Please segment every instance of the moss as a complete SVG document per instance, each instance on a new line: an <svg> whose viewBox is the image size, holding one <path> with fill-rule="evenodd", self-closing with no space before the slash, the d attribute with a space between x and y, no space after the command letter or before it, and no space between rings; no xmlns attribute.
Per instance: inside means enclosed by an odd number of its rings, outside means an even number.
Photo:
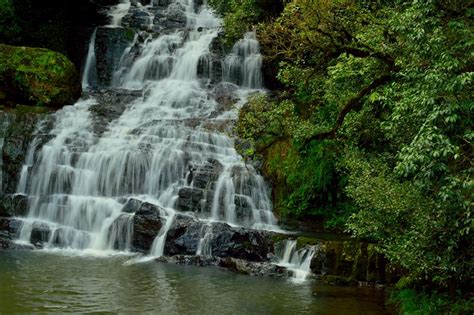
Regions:
<svg viewBox="0 0 474 315"><path fill-rule="evenodd" d="M301 236L297 238L297 249L299 249L307 245L310 246L321 244L321 240L313 238L302 236Z"/></svg>
<svg viewBox="0 0 474 315"><path fill-rule="evenodd" d="M16 104L21 103L31 105L58 107L68 103L71 103L80 96L81 91L78 74L73 64L64 55L42 48L37 48L17 47L0 44L0 99L7 104Z"/></svg>
<svg viewBox="0 0 474 315"><path fill-rule="evenodd" d="M130 28L125 28L124 32L125 36L125 39L130 42L134 42L133 41L135 37L135 33L134 29Z"/></svg>
<svg viewBox="0 0 474 315"><path fill-rule="evenodd" d="M289 235L283 234L274 234L272 237L273 244L274 243L278 243L285 240L289 239Z"/></svg>

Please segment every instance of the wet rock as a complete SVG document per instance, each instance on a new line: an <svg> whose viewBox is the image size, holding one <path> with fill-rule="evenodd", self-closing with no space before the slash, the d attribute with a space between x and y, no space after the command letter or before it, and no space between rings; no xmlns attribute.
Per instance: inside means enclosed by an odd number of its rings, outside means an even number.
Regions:
<svg viewBox="0 0 474 315"><path fill-rule="evenodd" d="M336 236L326 236L322 235L321 238L316 238L303 236L297 237L297 248L301 248L305 246L316 246L317 250L312 259L310 267L312 272L320 277L322 281L329 283L351 285L361 282L373 283L395 283L400 277L400 269L389 264L386 258L375 250L375 245L355 240L342 236L338 240ZM274 239L283 239L287 236L279 235Z"/></svg>
<svg viewBox="0 0 474 315"><path fill-rule="evenodd" d="M209 79L212 84L216 83L221 81L222 77L222 64L221 57L216 54L209 53L200 57L198 64L197 73L199 78Z"/></svg>
<svg viewBox="0 0 474 315"><path fill-rule="evenodd" d="M49 239L51 234L51 230L49 226L45 224L41 223L34 223L33 227L31 232L30 243L37 247L42 247L43 243L48 242Z"/></svg>
<svg viewBox="0 0 474 315"><path fill-rule="evenodd" d="M219 267L227 269L234 272L247 275L258 276L285 277L291 276L289 272L284 268L268 262L251 262L239 259L231 258L230 257L224 258L212 256L179 255L173 256L165 256L157 258L156 261L181 265L189 265L203 267Z"/></svg>
<svg viewBox="0 0 474 315"><path fill-rule="evenodd" d="M180 189L178 193L178 198L176 208L181 211L185 212L189 211L193 212L197 212L201 211L202 201L204 197L204 191L201 189L185 187Z"/></svg>
<svg viewBox="0 0 474 315"><path fill-rule="evenodd" d="M132 44L135 34L134 30L130 28L97 27L95 49L97 64L97 73L99 81L99 85L106 86L110 85L114 71L117 70L119 63L125 49Z"/></svg>
<svg viewBox="0 0 474 315"><path fill-rule="evenodd" d="M291 273L285 268L271 263L265 262L252 262L240 259L228 258L224 258L219 261L219 266L241 274L256 276L261 276L284 277L290 277Z"/></svg>
<svg viewBox="0 0 474 315"><path fill-rule="evenodd" d="M129 213L134 213L138 211L143 203L144 202L133 198L129 198L127 202L125 204L122 210L122 212Z"/></svg>
<svg viewBox="0 0 474 315"><path fill-rule="evenodd" d="M206 232L210 223L211 226L209 231L211 235L209 239L211 250L211 255L219 257L230 257L244 259L250 261L267 261L273 252L273 244L270 232L254 230L238 227L232 227L228 224L219 222L211 223L201 222L189 217L178 216L173 223L168 233L165 246L165 254L170 256L177 255L191 255L196 254L199 242Z"/></svg>
<svg viewBox="0 0 474 315"><path fill-rule="evenodd" d="M0 181L0 190L5 194L13 194L15 193L23 163L25 160L29 145L34 137L35 128L40 120L45 116L47 112L37 112L35 107L25 106L17 106L16 109L10 109L6 111L0 111L0 138L0 142L3 142L3 146L0 146L0 152L1 156L0 161Z"/></svg>
<svg viewBox="0 0 474 315"><path fill-rule="evenodd" d="M125 26L132 28L145 30L149 28L148 27L150 23L150 17L147 12L135 8L131 8L129 13L124 17L122 21L122 25Z"/></svg>
<svg viewBox="0 0 474 315"><path fill-rule="evenodd" d="M217 257L204 256L186 255L178 255L174 256L163 256L156 259L156 261L170 263L180 265L188 265L204 267L215 266L219 266L221 259Z"/></svg>
<svg viewBox="0 0 474 315"><path fill-rule="evenodd" d="M211 244L212 252L213 255L221 257L230 257L243 259L249 261L267 261L273 252L273 243L271 239L271 232L254 230L244 228L232 227L227 224L221 223L213 225Z"/></svg>
<svg viewBox="0 0 474 315"><path fill-rule="evenodd" d="M169 256L180 255L194 255L196 253L201 236L200 234L201 228L204 223L196 220L191 217L181 215L177 215L168 232L165 244L164 253Z"/></svg>
<svg viewBox="0 0 474 315"><path fill-rule="evenodd" d="M253 218L253 214L251 205L249 199L249 197L241 195L236 195L235 198L235 203L236 207L235 209L237 220L240 222L251 222Z"/></svg>
<svg viewBox="0 0 474 315"><path fill-rule="evenodd" d="M142 95L142 91L134 91L119 89L102 89L99 91L93 91L86 94L86 96L94 98L97 102L97 104L90 107L90 111L93 116L93 129L96 135L100 136L107 130L109 123L122 115L127 105L135 100Z"/></svg>
<svg viewBox="0 0 474 315"><path fill-rule="evenodd" d="M19 228L21 227L21 221L11 218L0 217L0 239L11 240L13 240L15 237Z"/></svg>
<svg viewBox="0 0 474 315"><path fill-rule="evenodd" d="M206 164L198 165L194 165L193 178L192 182L194 187L198 188L203 189L209 188L218 178L223 169L223 165L217 160L209 159Z"/></svg>
<svg viewBox="0 0 474 315"><path fill-rule="evenodd" d="M36 248L32 245L26 244L18 244L13 241L8 239L4 239L0 237L0 250L33 250Z"/></svg>
<svg viewBox="0 0 474 315"><path fill-rule="evenodd" d="M161 216L162 211L159 206L154 205L149 203L142 202L139 207L135 213L133 225L133 229L132 248L136 251L142 252L146 252L150 250L152 244L155 238L158 234L164 222L163 218ZM136 201L133 202L137 205Z"/></svg>
<svg viewBox="0 0 474 315"><path fill-rule="evenodd" d="M171 3L166 10L160 10L156 11L156 14L154 18L154 24L159 25L161 29L172 29L185 28L187 24L187 20L185 12L185 9L183 5L179 3Z"/></svg>
<svg viewBox="0 0 474 315"><path fill-rule="evenodd" d="M9 194L0 195L0 217L26 216L28 209L28 197L24 195L16 194L13 195Z"/></svg>

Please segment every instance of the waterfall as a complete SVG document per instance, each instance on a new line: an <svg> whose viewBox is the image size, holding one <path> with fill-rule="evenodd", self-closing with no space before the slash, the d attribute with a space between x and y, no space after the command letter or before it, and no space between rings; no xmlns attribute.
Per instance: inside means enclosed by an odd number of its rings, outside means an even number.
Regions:
<svg viewBox="0 0 474 315"><path fill-rule="evenodd" d="M224 78L228 81L236 83L248 88L262 88L263 84L263 80L261 72L262 62L262 56L260 53L260 46L256 36L255 32L249 32L244 35L244 38L238 41L234 46L231 53L225 58L224 65Z"/></svg>
<svg viewBox="0 0 474 315"><path fill-rule="evenodd" d="M131 46L123 51L118 71L109 74L113 79L113 86L107 89L116 92L126 90L136 96L108 120L100 113L104 110L118 111L119 106L114 104L108 110L101 103L101 90L71 106L65 107L53 115L53 126L47 137L33 141L21 175L18 192L29 196L28 216L20 218L23 222L18 241L37 243L47 248L104 251L112 250L129 251L132 237L135 214L124 211L126 200L134 198L159 206L163 224L149 251L152 256L164 255L167 234L180 210L180 192L186 189L202 194L199 210L189 215L204 222L218 221L254 229L275 229L276 221L273 215L269 190L263 178L235 151L233 139L228 134L236 115L235 108L222 108L215 96L218 90L229 85L234 89L229 92L242 103L245 96L262 87L258 45L254 35L248 34L235 46L232 54L243 60L239 78L224 74L229 71L224 65L230 57L219 56L210 49L218 35L221 22L206 5L190 0L175 0L165 6L162 0L145 6L135 2L122 2L110 12L114 26L129 24L132 16L154 17L151 29L148 22L140 29L135 29L135 38ZM83 88L97 84L96 48L95 31L91 37L83 79ZM206 255L211 253L209 239L212 231L210 227L202 231L197 254ZM213 71L202 71L202 61L210 55L216 66ZM210 83L212 75L221 78ZM235 80L240 86L224 82ZM113 31L126 31L125 28L117 27ZM211 73L222 69L222 75Z"/></svg>
<svg viewBox="0 0 474 315"><path fill-rule="evenodd" d="M206 224L208 225L203 225L201 228L200 235L200 239L196 253L196 255L209 256L213 255L212 254L212 247L210 243L210 241L213 235L212 230L212 225L210 224Z"/></svg>
<svg viewBox="0 0 474 315"><path fill-rule="evenodd" d="M120 0L120 2L109 11L109 15L111 19L110 27L120 27L121 25L122 20L127 14L131 6L131 4L130 0Z"/></svg>
<svg viewBox="0 0 474 315"><path fill-rule="evenodd" d="M95 50L95 44L97 28L96 30L95 28L90 38L88 50L82 78L82 89L84 90L90 87L88 86L93 86L97 85L98 81L97 74L97 70Z"/></svg>
<svg viewBox="0 0 474 315"><path fill-rule="evenodd" d="M311 262L314 256L317 252L317 248L314 246L306 246L297 250L297 240L285 240L280 244L281 246L277 251L277 255L279 258L278 265L286 268L292 272L294 280L298 282L304 281L311 273Z"/></svg>

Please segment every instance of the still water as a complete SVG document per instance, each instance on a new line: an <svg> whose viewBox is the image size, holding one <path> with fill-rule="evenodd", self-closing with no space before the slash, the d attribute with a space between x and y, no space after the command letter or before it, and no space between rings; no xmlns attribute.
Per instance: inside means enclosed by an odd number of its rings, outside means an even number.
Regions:
<svg viewBox="0 0 474 315"><path fill-rule="evenodd" d="M384 292L373 288L348 288L323 285L314 281L298 284L293 283L287 279L245 276L216 268L208 268L185 266L179 266L151 261L145 263L131 264L126 263L131 257L118 255L105 257L87 256L70 253L23 252L0 251L0 313L79 312L147 313L160 314L362 314L389 314L384 306Z"/></svg>

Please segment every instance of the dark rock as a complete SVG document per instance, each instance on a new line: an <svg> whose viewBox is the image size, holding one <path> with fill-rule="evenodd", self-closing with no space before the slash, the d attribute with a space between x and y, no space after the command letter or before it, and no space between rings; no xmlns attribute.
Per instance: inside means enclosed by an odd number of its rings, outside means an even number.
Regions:
<svg viewBox="0 0 474 315"><path fill-rule="evenodd" d="M165 210L160 210L160 207L149 203L143 202L135 213L133 225L133 231L132 248L137 251L142 252L148 252L150 249L156 236L157 236L164 222L163 218L161 216L161 212Z"/></svg>
<svg viewBox="0 0 474 315"><path fill-rule="evenodd" d="M199 78L209 79L213 83L220 82L222 78L222 64L221 57L216 54L209 53L200 57L198 64L197 73Z"/></svg>
<svg viewBox="0 0 474 315"><path fill-rule="evenodd" d="M36 246L37 247L42 247L43 243L48 242L51 234L51 230L49 226L45 224L41 223L34 223L33 228L31 232L30 243Z"/></svg>
<svg viewBox="0 0 474 315"><path fill-rule="evenodd" d="M127 202L125 204L122 210L122 212L129 213L134 213L140 210L141 205L142 207L143 201L138 200L133 198L129 198Z"/></svg>
<svg viewBox="0 0 474 315"><path fill-rule="evenodd" d="M145 30L149 28L148 27L150 23L150 17L148 13L132 7L129 12L123 19L122 21L122 25L132 28Z"/></svg>
<svg viewBox="0 0 474 315"><path fill-rule="evenodd" d="M24 216L26 216L28 209L28 197L24 195L17 194L13 195L0 195L0 217Z"/></svg>
<svg viewBox="0 0 474 315"><path fill-rule="evenodd" d="M99 85L106 86L111 85L113 74L117 69L124 51L128 47L132 44L135 34L134 30L129 28L98 27L96 33L96 38L95 49L97 64L97 73L99 81Z"/></svg>
<svg viewBox="0 0 474 315"><path fill-rule="evenodd" d="M218 178L223 169L223 165L217 160L210 159L206 164L200 165L195 165L192 167L196 170L193 171L193 182L192 180L193 187L203 189L209 188Z"/></svg>
<svg viewBox="0 0 474 315"><path fill-rule="evenodd" d="M17 106L17 109L5 111L0 111L0 140L3 138L3 146L0 146L0 152L2 156L0 160L0 169L2 183L0 185L1 191L5 194L13 194L15 193L23 163L25 160L29 145L34 137L35 128L39 122L45 115L34 111L35 107L23 106Z"/></svg>
<svg viewBox="0 0 474 315"><path fill-rule="evenodd" d="M290 272L285 268L272 263L264 262L252 262L240 259L230 258L221 258L219 264L219 266L241 274L256 276L289 277L291 276L291 272Z"/></svg>
<svg viewBox="0 0 474 315"><path fill-rule="evenodd" d="M168 232L165 244L164 254L169 256L180 255L194 255L196 253L201 235L201 229L204 223L198 221L190 217L181 215L177 215Z"/></svg>
<svg viewBox="0 0 474 315"><path fill-rule="evenodd" d="M227 224L221 223L213 224L211 244L212 252L213 255L221 257L230 257L243 259L249 261L267 261L274 251L271 237L272 233L265 231L261 231L235 227L232 227Z"/></svg>
<svg viewBox="0 0 474 315"><path fill-rule="evenodd" d="M158 10L154 18L154 24L159 26L163 29L172 29L185 28L187 24L187 18L185 13L185 9L183 5L179 3L170 3L166 10Z"/></svg>
<svg viewBox="0 0 474 315"><path fill-rule="evenodd" d="M339 284L357 284L358 282L377 283L395 283L400 277L400 270L389 264L386 258L381 254L377 252L374 244L355 240L342 236L338 239L335 235L316 238L299 236L297 239L297 247L312 246L316 248L316 252L312 259L310 267L312 272L317 275L325 282ZM282 235L277 235L279 239L286 238ZM281 243L277 243L277 247Z"/></svg>
<svg viewBox="0 0 474 315"><path fill-rule="evenodd" d="M165 246L165 255L173 256L176 255L191 255L196 254L200 239L204 236L207 231L211 234L209 241L211 248L212 256L225 257L231 257L243 259L250 261L267 261L273 252L273 243L270 232L254 230L244 228L234 227L224 223L207 223L199 221L189 217L181 216L177 216L168 233Z"/></svg>
<svg viewBox="0 0 474 315"><path fill-rule="evenodd" d="M22 224L21 221L15 219L9 218L0 217L0 238L12 240L14 239L18 231Z"/></svg>
<svg viewBox="0 0 474 315"><path fill-rule="evenodd" d="M201 189L185 187L180 189L178 193L178 198L176 206L177 210L184 211L184 212L188 211L197 212L201 211L201 207L204 196L204 191Z"/></svg>
<svg viewBox="0 0 474 315"><path fill-rule="evenodd" d="M171 263L179 265L188 265L204 267L213 266L219 266L221 259L217 257L204 256L186 255L177 255L175 256L163 256L156 259L158 262L162 262Z"/></svg>
<svg viewBox="0 0 474 315"><path fill-rule="evenodd" d="M142 95L142 91L134 91L118 89L103 89L99 91L94 91L87 93L87 96L92 97L97 101L97 105L92 105L89 110L93 116L93 130L97 136L101 136L107 129L110 122L118 118L123 112L128 104L135 100Z"/></svg>
<svg viewBox="0 0 474 315"><path fill-rule="evenodd" d="M18 244L13 241L8 239L4 239L0 237L0 250L33 250L36 248L32 245L24 244Z"/></svg>
<svg viewBox="0 0 474 315"><path fill-rule="evenodd" d="M284 268L268 262L251 262L239 259L231 258L229 257L225 258L209 256L179 255L174 256L165 256L157 258L156 261L181 265L190 265L194 266L207 267L211 266L224 268L234 272L247 275L258 276L287 277L291 274Z"/></svg>

